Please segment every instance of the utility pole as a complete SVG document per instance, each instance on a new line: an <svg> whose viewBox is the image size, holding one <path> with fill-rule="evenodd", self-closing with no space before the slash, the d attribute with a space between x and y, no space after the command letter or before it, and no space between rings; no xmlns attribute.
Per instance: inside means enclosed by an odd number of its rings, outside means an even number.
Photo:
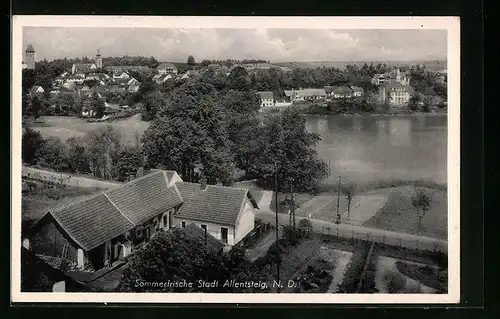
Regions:
<svg viewBox="0 0 500 319"><path fill-rule="evenodd" d="M296 226L295 211L294 191L293 188L293 180L292 178L291 191L291 209L292 221L293 227L295 230Z"/></svg>
<svg viewBox="0 0 500 319"><path fill-rule="evenodd" d="M278 200L278 174L277 161L275 161L275 195L276 225L276 248L277 246L276 253L277 277L278 287L278 293L280 293L280 255L279 234L279 226L278 213L279 209Z"/></svg>
<svg viewBox="0 0 500 319"><path fill-rule="evenodd" d="M337 205L337 219L336 224L340 224L341 220L340 211L339 212L340 196L341 178L339 175L338 184L338 188Z"/></svg>

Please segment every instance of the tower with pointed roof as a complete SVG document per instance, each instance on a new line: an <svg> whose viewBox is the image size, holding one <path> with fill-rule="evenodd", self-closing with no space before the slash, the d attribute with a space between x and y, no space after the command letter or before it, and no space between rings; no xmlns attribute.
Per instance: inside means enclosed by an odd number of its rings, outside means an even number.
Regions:
<svg viewBox="0 0 500 319"><path fill-rule="evenodd" d="M35 69L35 51L32 45L30 44L29 44L25 52L26 56L25 61L27 70L28 69Z"/></svg>
<svg viewBox="0 0 500 319"><path fill-rule="evenodd" d="M100 69L102 69L103 65L102 64L102 57L100 53L100 52L99 48L97 51L95 63L97 68Z"/></svg>

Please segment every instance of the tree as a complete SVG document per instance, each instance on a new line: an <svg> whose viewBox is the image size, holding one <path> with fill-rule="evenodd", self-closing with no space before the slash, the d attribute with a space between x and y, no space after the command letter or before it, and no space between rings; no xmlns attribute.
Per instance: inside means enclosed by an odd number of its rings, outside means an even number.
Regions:
<svg viewBox="0 0 500 319"><path fill-rule="evenodd" d="M281 189L289 189L292 184L295 191L307 191L312 190L317 183L328 175L328 167L326 163L318 159L315 147L320 140L320 136L316 134L307 132L305 125L305 119L295 106L286 110L282 113L278 113L271 115L262 130L262 141L260 156L255 165L260 182L264 185L270 187L274 182L275 164L277 164L278 172L278 179Z"/></svg>
<svg viewBox="0 0 500 319"><path fill-rule="evenodd" d="M173 228L167 231L158 231L143 249L135 251L130 257L127 269L123 272L123 276L117 291L151 292L241 292L241 288L222 287L226 280L249 281L267 280L266 276L246 259L244 250L235 247L229 254L219 255L215 249L207 248L202 240L192 236L188 236L182 228ZM154 286L140 285L146 283L163 283L169 281L175 283L191 283L191 286L159 285ZM200 280L207 282L219 281L219 285L215 287L202 287L198 284ZM256 288L247 288L243 292L256 292Z"/></svg>
<svg viewBox="0 0 500 319"><path fill-rule="evenodd" d="M143 166L142 156L139 149L136 147L129 146L125 146L122 150L119 151L118 156L118 160L116 165L117 175L117 179L120 181L126 181L130 176L135 174L139 168Z"/></svg>
<svg viewBox="0 0 500 319"><path fill-rule="evenodd" d="M37 154L44 144L45 141L40 132L29 127L26 127L23 133L22 138L22 159L24 163L31 164L35 164L37 160Z"/></svg>
<svg viewBox="0 0 500 319"><path fill-rule="evenodd" d="M185 180L190 181L194 179L195 168L201 166L202 172L211 184L219 182L225 184L230 183L232 178L232 164L233 156L229 149L231 145L228 136L224 119L224 114L220 105L214 98L214 87L201 82L187 83L174 91L161 107L157 116L146 131L143 138L143 150L149 164L155 167L161 164L167 168L177 170Z"/></svg>
<svg viewBox="0 0 500 319"><path fill-rule="evenodd" d="M43 167L46 167L54 169L57 171L63 171L68 168L67 153L67 148L65 144L58 138L54 137L48 137L43 144L38 150L36 155L37 159L37 164Z"/></svg>
<svg viewBox="0 0 500 319"><path fill-rule="evenodd" d="M347 202L348 220L350 217L350 209L351 203L355 195L356 187L354 184L349 184L342 187L342 191L345 196Z"/></svg>
<svg viewBox="0 0 500 319"><path fill-rule="evenodd" d="M413 94L410 98L408 104L408 108L412 111L417 111L419 106L420 100L421 102L419 95L417 94Z"/></svg>
<svg viewBox="0 0 500 319"><path fill-rule="evenodd" d="M236 66L238 67L233 68L227 79L227 87L230 89L241 91L246 91L250 89L251 80L246 69L240 66Z"/></svg>
<svg viewBox="0 0 500 319"><path fill-rule="evenodd" d="M195 58L191 55L189 55L187 59L187 64L191 66L195 65Z"/></svg>
<svg viewBox="0 0 500 319"><path fill-rule="evenodd" d="M34 96L31 101L31 112L33 115L35 123L36 121L40 116L40 113L42 109L42 103L39 98L38 96Z"/></svg>
<svg viewBox="0 0 500 319"><path fill-rule="evenodd" d="M98 118L102 118L104 115L105 109L106 109L104 101L100 99L96 92L95 92L89 100L90 103L89 110L92 110L93 112L94 117Z"/></svg>
<svg viewBox="0 0 500 319"><path fill-rule="evenodd" d="M110 180L114 179L117 176L116 171L116 164L118 160L118 154L122 147L121 139L121 135L116 129L109 125L95 130L88 132L84 138L84 139L90 164L90 168L94 176L101 177Z"/></svg>
<svg viewBox="0 0 500 319"><path fill-rule="evenodd" d="M418 228L420 231L421 227L421 224L422 220L426 213L429 209L432 201L430 194L429 194L423 189L417 189L414 194L412 198L412 204L417 210L419 223L418 221Z"/></svg>
<svg viewBox="0 0 500 319"><path fill-rule="evenodd" d="M83 138L79 137L70 137L66 143L68 147L68 164L71 171L77 173L86 174L90 174L91 172L89 155L87 151L87 146Z"/></svg>

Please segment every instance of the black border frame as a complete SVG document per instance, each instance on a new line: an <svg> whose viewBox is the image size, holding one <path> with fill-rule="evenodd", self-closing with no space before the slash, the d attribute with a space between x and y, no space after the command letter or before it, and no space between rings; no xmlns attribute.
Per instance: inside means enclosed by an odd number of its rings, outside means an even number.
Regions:
<svg viewBox="0 0 500 319"><path fill-rule="evenodd" d="M483 75L483 9L481 1L423 0L409 2L397 1L359 1L352 3L329 1L322 4L317 2L297 3L285 2L281 4L256 1L249 3L232 3L226 4L198 3L194 5L186 1L173 3L166 1L159 3L149 0L139 3L108 1L85 1L81 3L66 1L12 0L10 14L45 14L57 15L61 14L138 15L199 15L266 16L326 16L330 15L341 16L385 15L444 16L461 16L461 74L461 138L461 304L419 305L359 305L343 305L247 304L243 305L227 304L179 304L175 305L155 304L72 304L61 303L55 304L30 304L24 303L8 304L10 317L20 318L35 313L45 317L49 313L66 317L80 314L87 316L104 308L111 308L116 315L129 315L134 317L155 316L160 315L158 307L167 308L169 313L179 315L188 314L182 309L195 308L190 314L198 316L207 315L214 311L231 308L233 316L239 307L252 312L256 306L265 309L267 315L280 314L288 316L298 315L305 316L303 311L307 311L312 315L319 316L324 309L330 315L339 315L354 307L361 313L376 313L387 314L386 310L404 317L411 317L410 314L429 315L423 308L432 309L431 313L437 316L457 316L458 309L471 308L481 309L484 305L484 250L483 173L484 151L483 128ZM6 229L3 233L9 236L6 242L10 242L10 220L3 213L4 222L0 224ZM7 278L4 282L10 282L10 266L1 273ZM10 297L10 285L2 285L7 292ZM460 314L470 316L470 309ZM289 309L286 313L280 312L284 307ZM409 307L416 312L408 312ZM93 307L89 314L88 307Z"/></svg>

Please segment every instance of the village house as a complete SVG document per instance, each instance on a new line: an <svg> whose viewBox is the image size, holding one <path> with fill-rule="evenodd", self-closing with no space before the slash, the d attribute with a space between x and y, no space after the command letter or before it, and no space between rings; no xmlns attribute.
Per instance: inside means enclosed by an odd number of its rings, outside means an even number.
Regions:
<svg viewBox="0 0 500 319"><path fill-rule="evenodd" d="M127 72L121 71L123 72L119 72L113 73L113 78L114 80L119 79L123 79L123 80L127 79L127 81L130 77L130 76Z"/></svg>
<svg viewBox="0 0 500 319"><path fill-rule="evenodd" d="M356 86L352 86L349 88L353 91L352 92L353 97L362 97L364 94L364 89L361 87Z"/></svg>
<svg viewBox="0 0 500 319"><path fill-rule="evenodd" d="M175 77L171 74L158 74L154 76L153 75L152 81L158 84L164 83L166 80L172 79Z"/></svg>
<svg viewBox="0 0 500 319"><path fill-rule="evenodd" d="M324 88L329 98L339 99L340 98L350 98L353 96L353 92L349 87L340 85L342 86L325 86Z"/></svg>
<svg viewBox="0 0 500 319"><path fill-rule="evenodd" d="M36 96L40 97L41 96L45 93L45 91L42 87L38 85L34 85L29 91L29 94L31 98L34 98Z"/></svg>
<svg viewBox="0 0 500 319"><path fill-rule="evenodd" d="M327 92L323 89L301 89L297 90L291 89L293 90L286 90L284 91L286 100L288 102L295 102L307 100L313 100L322 99L327 97Z"/></svg>
<svg viewBox="0 0 500 319"><path fill-rule="evenodd" d="M261 102L260 106L263 107L270 106L274 106L275 104L274 99L274 95L272 91L259 91L261 92L257 92L257 94L259 97Z"/></svg>
<svg viewBox="0 0 500 319"><path fill-rule="evenodd" d="M78 75L84 78L85 78L86 74L92 71L93 70L97 69L97 67L95 63L76 63L72 65L71 73L74 75Z"/></svg>
<svg viewBox="0 0 500 319"><path fill-rule="evenodd" d="M170 74L177 75L177 69L174 64L168 63L161 63L156 69L158 72L158 74Z"/></svg>
<svg viewBox="0 0 500 319"><path fill-rule="evenodd" d="M387 102L391 105L398 106L406 105L409 101L411 96L414 92L413 88L410 86L395 82L396 83L390 83L382 85L379 89L379 98L383 103Z"/></svg>
<svg viewBox="0 0 500 319"><path fill-rule="evenodd" d="M27 232L22 245L37 254L63 258L71 261L80 269L95 270L109 266L115 262L122 261L135 249L148 242L157 231L167 230L173 227L186 227L190 224L195 224L227 246L233 246L239 242L254 229L254 211L258 206L248 190L236 188L183 182L175 171L151 170L150 172L138 173L137 178L115 188L101 192L50 210Z"/></svg>

